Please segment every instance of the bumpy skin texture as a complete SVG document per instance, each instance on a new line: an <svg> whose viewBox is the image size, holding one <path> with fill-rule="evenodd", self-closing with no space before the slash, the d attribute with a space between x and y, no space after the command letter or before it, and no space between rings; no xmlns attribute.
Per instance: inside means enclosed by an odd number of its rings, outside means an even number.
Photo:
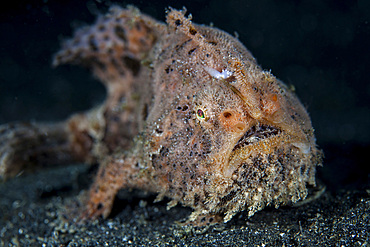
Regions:
<svg viewBox="0 0 370 247"><path fill-rule="evenodd" d="M67 162L75 160L100 163L99 171L80 212L80 219L86 219L109 215L117 191L122 188L135 188L158 193L158 201L165 197L170 198L169 208L179 203L194 209L188 221L197 226L220 221L229 221L238 211L247 210L250 216L267 205L279 206L303 199L307 196L307 185L315 185L315 167L321 163L321 152L317 149L310 119L305 109L291 90L269 72L262 70L248 50L235 38L216 28L193 24L190 17L185 17L185 10L179 11L171 9L167 12L167 24L161 23L141 13L133 7L125 9L115 7L105 16L99 17L95 25L78 30L72 39L65 42L61 51L55 55L54 65L70 63L86 66L106 85L108 94L105 102L99 107L88 112L75 115L64 122L56 125L5 125L0 127L1 153L1 175L5 178L13 176L29 165L31 159L37 163L56 161ZM40 148L26 149L31 146ZM26 147L21 143L28 143Z"/></svg>

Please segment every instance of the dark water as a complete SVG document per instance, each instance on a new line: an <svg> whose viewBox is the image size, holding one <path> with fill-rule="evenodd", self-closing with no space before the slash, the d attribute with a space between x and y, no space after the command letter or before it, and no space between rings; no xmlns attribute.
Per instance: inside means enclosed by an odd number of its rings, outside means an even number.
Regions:
<svg viewBox="0 0 370 247"><path fill-rule="evenodd" d="M186 7L193 16L194 22L208 24L212 22L215 26L231 33L237 32L240 39L253 54L264 69L271 70L273 74L288 84L294 85L298 95L309 111L316 131L317 142L324 150L326 157L323 168L319 168L319 178L332 190L343 188L363 188L369 185L369 166L366 160L370 151L370 81L368 75L370 64L370 1L365 0L351 1L287 1L260 0L242 1L202 1L177 1L173 3L157 0L155 4L150 1L116 1L121 5L134 4L143 11L160 20L164 20L164 9L169 5L176 8ZM50 67L52 55L58 50L61 39L72 36L74 29L86 23L92 23L97 13L104 13L114 1L45 1L16 1L8 7L2 7L0 11L0 123L35 120L40 121L52 121L64 119L72 112L86 110L102 101L105 93L102 85L85 70L77 67L65 66L54 69Z"/></svg>

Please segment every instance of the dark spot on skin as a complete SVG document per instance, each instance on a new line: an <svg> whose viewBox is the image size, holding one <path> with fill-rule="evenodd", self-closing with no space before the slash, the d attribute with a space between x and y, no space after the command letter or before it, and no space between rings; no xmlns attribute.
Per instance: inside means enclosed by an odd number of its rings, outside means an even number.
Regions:
<svg viewBox="0 0 370 247"><path fill-rule="evenodd" d="M195 35L197 33L196 29L195 29L192 27L190 27L189 32L191 35Z"/></svg>
<svg viewBox="0 0 370 247"><path fill-rule="evenodd" d="M155 129L156 133L161 134L163 133L163 130L161 129Z"/></svg>
<svg viewBox="0 0 370 247"><path fill-rule="evenodd" d="M111 61L111 63L122 77L123 75L124 77L125 73L123 69L121 64L114 58L112 58Z"/></svg>
<svg viewBox="0 0 370 247"><path fill-rule="evenodd" d="M103 208L103 204L101 203L100 202L97 206L97 210L99 210Z"/></svg>
<svg viewBox="0 0 370 247"><path fill-rule="evenodd" d="M188 51L188 55L190 55L197 49L195 48L192 49Z"/></svg>
<svg viewBox="0 0 370 247"><path fill-rule="evenodd" d="M226 203L232 200L237 194L237 192L235 191L231 191L230 193L222 198L221 197L221 202L224 203Z"/></svg>
<svg viewBox="0 0 370 247"><path fill-rule="evenodd" d="M197 194L195 194L194 197L194 205L197 206L200 200L200 196Z"/></svg>
<svg viewBox="0 0 370 247"><path fill-rule="evenodd" d="M103 178L105 174L105 169L102 169L101 173L100 174L100 178Z"/></svg>
<svg viewBox="0 0 370 247"><path fill-rule="evenodd" d="M213 41L208 41L209 44L216 46L217 44L217 42Z"/></svg>
<svg viewBox="0 0 370 247"><path fill-rule="evenodd" d="M294 114L292 114L291 117L293 120L296 120L296 115Z"/></svg>
<svg viewBox="0 0 370 247"><path fill-rule="evenodd" d="M102 32L106 31L105 30L105 26L101 24L101 25L98 26L98 30Z"/></svg>
<svg viewBox="0 0 370 247"><path fill-rule="evenodd" d="M122 59L127 68L132 71L133 75L136 76L140 70L141 65L140 61L137 60L129 57L128 56L124 56Z"/></svg>
<svg viewBox="0 0 370 247"><path fill-rule="evenodd" d="M107 52L109 52L107 53L113 55L114 51L112 48L108 48Z"/></svg>
<svg viewBox="0 0 370 247"><path fill-rule="evenodd" d="M146 120L147 117L149 112L148 105L149 104L144 104L142 111L142 119L145 120Z"/></svg>
<svg viewBox="0 0 370 247"><path fill-rule="evenodd" d="M145 38L140 38L139 40L140 44L144 47L146 47L148 42L147 41Z"/></svg>
<svg viewBox="0 0 370 247"><path fill-rule="evenodd" d="M114 115L109 118L113 121L111 122L119 122L120 121L120 117L116 115Z"/></svg>
<svg viewBox="0 0 370 247"><path fill-rule="evenodd" d="M110 60L112 65L118 70L122 69L121 68L120 64L117 62L115 58L113 58Z"/></svg>
<svg viewBox="0 0 370 247"><path fill-rule="evenodd" d="M192 39L189 39L179 45L177 45L175 46L175 50L178 51L182 50L186 44L192 41Z"/></svg>
<svg viewBox="0 0 370 247"><path fill-rule="evenodd" d="M233 115L231 113L226 111L226 112L223 113L223 115L225 118L229 118Z"/></svg>
<svg viewBox="0 0 370 247"><path fill-rule="evenodd" d="M169 149L165 147L162 147L160 150L160 154L163 158L164 157L169 153Z"/></svg>
<svg viewBox="0 0 370 247"><path fill-rule="evenodd" d="M99 68L100 70L105 71L106 69L106 65L98 60L94 59L93 63L92 61L93 66L95 66Z"/></svg>
<svg viewBox="0 0 370 247"><path fill-rule="evenodd" d="M135 28L139 31L141 31L141 23L137 22L135 24Z"/></svg>
<svg viewBox="0 0 370 247"><path fill-rule="evenodd" d="M167 66L165 70L165 71L168 75L170 71L170 66Z"/></svg>
<svg viewBox="0 0 370 247"><path fill-rule="evenodd" d="M123 41L123 42L127 42L127 40L126 36L125 31L122 27L117 25L116 27L115 25L114 31L117 37Z"/></svg>
<svg viewBox="0 0 370 247"><path fill-rule="evenodd" d="M175 25L177 26L181 25L181 21L178 19L176 20L175 21Z"/></svg>
<svg viewBox="0 0 370 247"><path fill-rule="evenodd" d="M156 154L152 154L152 156L151 156L153 161L157 159L158 156ZM157 165L156 164L156 162L153 162L153 166Z"/></svg>
<svg viewBox="0 0 370 247"><path fill-rule="evenodd" d="M89 39L89 45L90 49L94 51L98 51L98 47L96 43L96 41L94 37L95 36L90 36Z"/></svg>

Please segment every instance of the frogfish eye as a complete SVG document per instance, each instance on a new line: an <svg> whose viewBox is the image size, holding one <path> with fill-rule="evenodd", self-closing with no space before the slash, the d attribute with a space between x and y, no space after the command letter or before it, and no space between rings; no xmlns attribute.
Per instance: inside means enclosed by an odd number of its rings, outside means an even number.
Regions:
<svg viewBox="0 0 370 247"><path fill-rule="evenodd" d="M203 110L202 109L198 109L196 113L197 114L197 118L200 120L204 120L205 118L205 114Z"/></svg>

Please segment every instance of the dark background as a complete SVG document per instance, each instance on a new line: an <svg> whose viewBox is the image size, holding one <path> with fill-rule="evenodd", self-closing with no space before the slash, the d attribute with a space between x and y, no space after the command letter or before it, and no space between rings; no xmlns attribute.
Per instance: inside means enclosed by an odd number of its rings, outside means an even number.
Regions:
<svg viewBox="0 0 370 247"><path fill-rule="evenodd" d="M133 4L157 19L164 21L166 7L171 6L177 8L186 7L196 23L207 24L213 23L217 27L231 33L237 32L240 39L253 54L264 69L269 70L284 82L295 86L297 93L311 115L313 124L316 130L317 143L323 149L326 156L323 167L318 168L318 177L334 193L341 189L363 189L369 187L370 119L370 82L368 73L370 69L370 1L364 0L353 1L347 0L305 0L300 1L274 0L223 1L219 0L201 1L107 1L100 0L77 1L20 1L8 2L9 7L1 6L0 15L0 124L15 121L51 121L62 120L73 112L85 110L100 103L104 98L105 92L103 86L85 70L79 67L65 66L55 69L51 68L52 55L59 50L61 40L72 36L73 30L85 24L92 24L99 13L105 13L112 3L118 3L122 6Z"/></svg>

